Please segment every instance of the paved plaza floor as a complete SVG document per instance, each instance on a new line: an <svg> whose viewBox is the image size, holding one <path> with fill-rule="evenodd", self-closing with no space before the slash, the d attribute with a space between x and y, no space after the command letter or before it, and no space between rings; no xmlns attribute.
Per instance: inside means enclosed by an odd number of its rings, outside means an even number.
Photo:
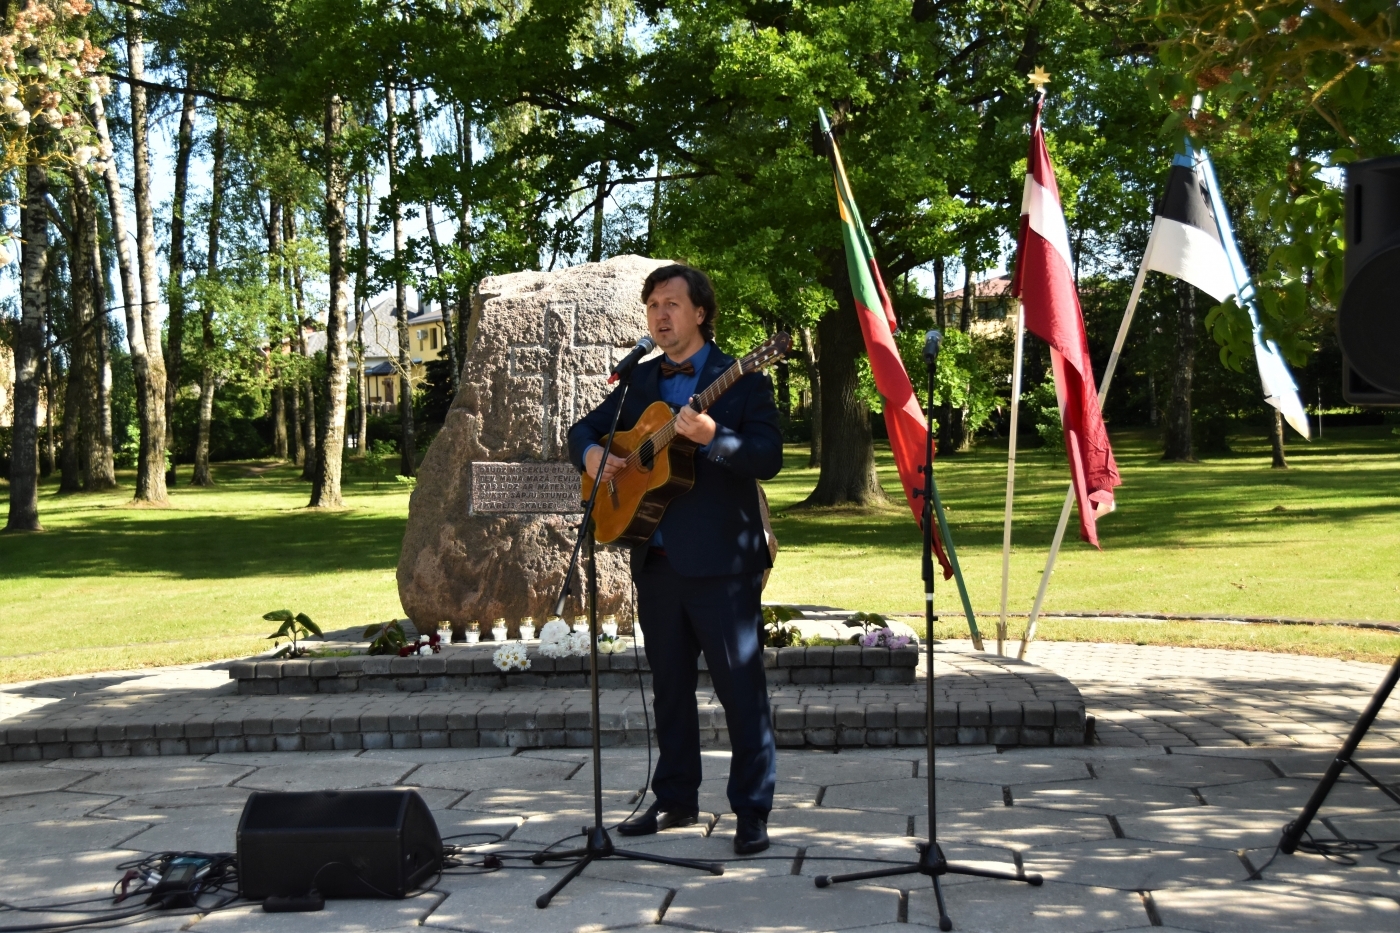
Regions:
<svg viewBox="0 0 1400 933"><path fill-rule="evenodd" d="M0 901L21 907L105 894L119 876L114 866L156 851L232 851L237 818L250 791L416 787L450 843L484 842L463 856L471 864L490 852L506 856L502 870L454 869L430 890L402 901L331 901L320 913L272 915L238 902L218 912L165 914L124 927L131 930L258 931L573 931L669 927L705 931L851 931L891 933L937 927L930 883L916 875L817 890L815 875L880 867L879 859L910 860L927 831L926 764L920 748L781 750L770 852L739 860L730 849L734 823L725 801L726 750L706 750L701 825L635 841L635 848L677 856L728 860L723 877L620 859L592 866L544 911L532 903L562 872L518 859L578 831L591 817L591 771L581 749L422 748L55 760L0 764ZM1079 933L1126 930L1395 932L1400 925L1400 807L1352 774L1336 787L1314 831L1319 838L1391 840L1342 860L1307 854L1273 856L1281 828L1300 808L1385 669L1376 665L1289 656L1127 646L1046 644L1033 647L1031 659L1074 680L1098 723L1099 745L1064 748L940 748L935 764L939 837L949 857L974 865L1041 873L1044 886L947 877L944 888L956 930ZM604 750L605 805L609 822L626 817L647 777L646 748ZM1400 785L1400 703L1391 701L1360 755L1379 779ZM0 911L0 927L62 920L57 914Z"/></svg>

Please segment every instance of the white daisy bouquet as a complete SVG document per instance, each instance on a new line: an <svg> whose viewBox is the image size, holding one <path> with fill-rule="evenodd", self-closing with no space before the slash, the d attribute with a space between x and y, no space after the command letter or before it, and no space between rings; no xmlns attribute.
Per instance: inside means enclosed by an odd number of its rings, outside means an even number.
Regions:
<svg viewBox="0 0 1400 933"><path fill-rule="evenodd" d="M524 644L520 642L511 642L503 645L493 653L493 663L502 672L521 671L529 670L531 663Z"/></svg>

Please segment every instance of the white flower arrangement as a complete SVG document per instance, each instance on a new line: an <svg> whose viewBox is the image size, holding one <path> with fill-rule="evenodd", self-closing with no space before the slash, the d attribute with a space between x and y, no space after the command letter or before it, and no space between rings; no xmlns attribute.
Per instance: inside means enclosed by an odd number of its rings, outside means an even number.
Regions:
<svg viewBox="0 0 1400 933"><path fill-rule="evenodd" d="M587 631L571 632L568 636L567 643L570 654L581 657L589 655L590 645L590 639Z"/></svg>
<svg viewBox="0 0 1400 933"><path fill-rule="evenodd" d="M600 654L619 654L631 649L632 645L631 640L624 637L610 637L606 635L602 635L599 639L598 648Z"/></svg>
<svg viewBox="0 0 1400 933"><path fill-rule="evenodd" d="M555 618L548 621L539 634L541 655L550 658L557 658L569 656L570 650L568 639L570 635L569 626L561 619Z"/></svg>
<svg viewBox="0 0 1400 933"><path fill-rule="evenodd" d="M503 645L493 653L493 664L500 670L504 672L529 670L531 663L524 644L519 642L511 642Z"/></svg>

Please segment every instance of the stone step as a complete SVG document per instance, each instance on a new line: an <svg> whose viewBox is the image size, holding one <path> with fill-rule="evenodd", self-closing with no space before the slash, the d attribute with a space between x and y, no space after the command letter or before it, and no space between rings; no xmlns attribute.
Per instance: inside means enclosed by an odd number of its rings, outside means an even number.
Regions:
<svg viewBox="0 0 1400 933"><path fill-rule="evenodd" d="M356 655L323 658L247 660L230 665L229 675L243 695L308 694L334 694L364 692L475 691L525 687L572 689L589 687L589 658L577 656L554 658L541 655L538 644L526 644L531 667L527 671L505 673L494 667L493 654L501 645L490 643L445 646L441 653L404 657ZM770 686L817 684L913 684L920 657L917 648L872 648L844 644L840 646L764 648L764 662ZM599 655L599 684L602 689L625 689L635 685L639 669L649 681L650 665L642 651ZM703 654L698 661L701 686L711 683Z"/></svg>

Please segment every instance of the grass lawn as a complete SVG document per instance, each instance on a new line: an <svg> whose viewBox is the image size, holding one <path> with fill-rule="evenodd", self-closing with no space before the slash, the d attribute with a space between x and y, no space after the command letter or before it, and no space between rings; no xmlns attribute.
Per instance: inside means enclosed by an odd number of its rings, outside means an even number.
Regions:
<svg viewBox="0 0 1400 933"><path fill-rule="evenodd" d="M109 494L58 495L56 477L41 489L42 535L0 535L0 683L88 671L190 662L247 654L268 646L262 612L283 607L306 612L329 629L364 624L400 615L394 572L409 498L402 485L349 478L346 511L307 512L308 487L292 467L267 463L216 464L214 488L176 487L169 510L128 507L130 484ZM1292 471L1271 471L1264 442L1240 441L1239 454L1192 465L1163 465L1145 434L1114 435L1123 478L1118 511L1099 522L1103 553L1072 539L1063 550L1047 603L1047 611L1110 611L1400 621L1400 441L1385 428L1330 429L1323 440L1292 446ZM785 471L768 486L782 551L765 598L887 612L922 612L918 530L902 504L879 510L793 509L816 481L802 449L793 447ZM1400 650L1400 636L1347 629L1215 624L1049 620L1040 629L1045 638L1251 647L1388 661ZM939 461L938 478L976 611L994 615L999 600L1004 451L989 446ZM1028 612L1067 481L1065 465L1042 451L1027 451L1019 459L1010 610ZM938 590L944 635L965 632L951 580ZM887 452L880 462L887 489L897 490ZM984 635L995 632L992 619L983 618Z"/></svg>

